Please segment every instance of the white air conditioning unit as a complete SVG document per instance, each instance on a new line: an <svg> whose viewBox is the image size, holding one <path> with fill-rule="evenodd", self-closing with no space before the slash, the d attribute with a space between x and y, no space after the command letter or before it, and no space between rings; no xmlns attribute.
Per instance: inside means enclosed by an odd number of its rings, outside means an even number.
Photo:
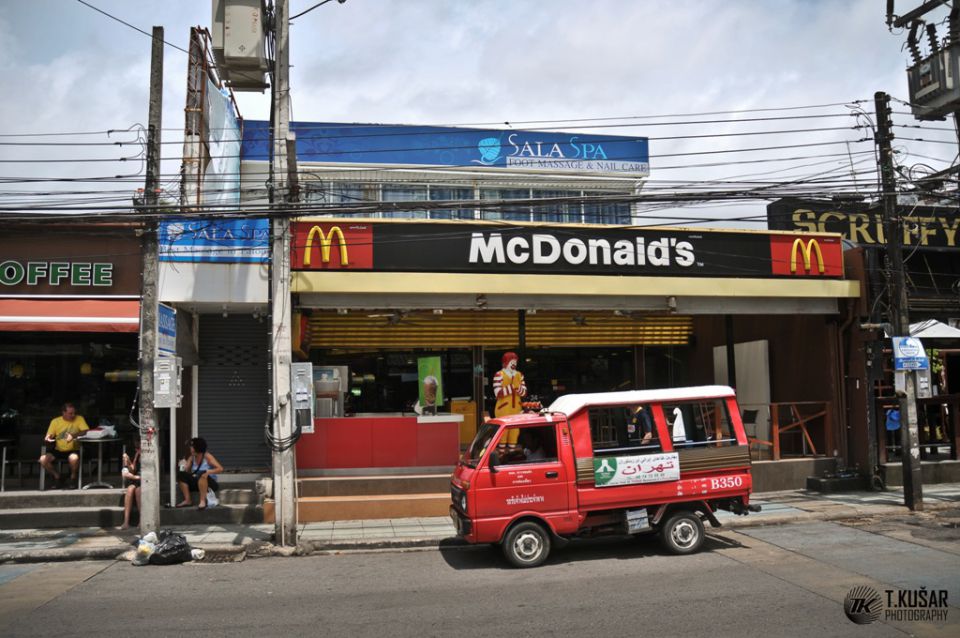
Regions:
<svg viewBox="0 0 960 638"><path fill-rule="evenodd" d="M221 76L235 91L263 91L268 85L265 77L270 63L265 54L265 25L266 9L264 0L212 0L212 27L211 32L214 54Z"/></svg>

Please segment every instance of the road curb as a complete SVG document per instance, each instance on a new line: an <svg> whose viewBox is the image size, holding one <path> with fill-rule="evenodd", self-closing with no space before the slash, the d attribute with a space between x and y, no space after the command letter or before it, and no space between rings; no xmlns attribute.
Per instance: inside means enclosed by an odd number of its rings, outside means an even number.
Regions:
<svg viewBox="0 0 960 638"><path fill-rule="evenodd" d="M0 564L17 563L66 562L71 561L106 560L131 561L136 550L128 542L109 545L90 547L75 547L26 550L0 553ZM205 555L203 559L196 562L218 563L243 561L247 555L247 545L211 544L198 544L190 547L204 550Z"/></svg>
<svg viewBox="0 0 960 638"><path fill-rule="evenodd" d="M401 549L418 548L452 548L469 547L470 545L458 537L444 536L442 537L417 537L406 539L397 539L393 538L332 541L303 541L298 546L298 555L306 555L336 551Z"/></svg>
<svg viewBox="0 0 960 638"><path fill-rule="evenodd" d="M216 544L199 544L190 546L195 549L200 549L204 551L204 558L194 562L210 563L241 562L246 559L248 552L248 545Z"/></svg>
<svg viewBox="0 0 960 638"><path fill-rule="evenodd" d="M863 517L891 515L902 516L949 509L958 507L958 503L936 503L927 505L922 512L911 512L906 506L898 505L875 505L865 506L854 504L837 505L821 510L807 510L781 515L749 516L723 521L722 528L752 527L770 525L778 525L808 521L835 521L853 519Z"/></svg>
<svg viewBox="0 0 960 638"><path fill-rule="evenodd" d="M95 547L63 548L28 550L13 552L0 553L0 564L11 563L28 563L96 560L118 560L131 548L126 544L111 545Z"/></svg>

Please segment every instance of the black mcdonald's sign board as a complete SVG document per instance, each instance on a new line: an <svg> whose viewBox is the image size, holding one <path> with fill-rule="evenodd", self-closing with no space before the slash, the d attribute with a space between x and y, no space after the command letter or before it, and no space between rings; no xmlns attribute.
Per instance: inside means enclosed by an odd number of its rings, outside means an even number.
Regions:
<svg viewBox="0 0 960 638"><path fill-rule="evenodd" d="M880 246L886 243L880 206L845 202L839 203L823 200L807 200L786 198L770 203L767 207L768 227L772 230L780 230L807 233L838 233L851 242L867 246ZM901 205L899 212L907 221L904 225L903 246L908 247L918 247L923 249L946 250L960 248L960 212L957 208Z"/></svg>
<svg viewBox="0 0 960 638"><path fill-rule="evenodd" d="M478 224L463 222L411 223L358 220L295 221L292 226L291 267L293 271L366 271L544 274L644 276L843 278L843 261L840 237L821 234L794 234L653 228L584 227Z"/></svg>

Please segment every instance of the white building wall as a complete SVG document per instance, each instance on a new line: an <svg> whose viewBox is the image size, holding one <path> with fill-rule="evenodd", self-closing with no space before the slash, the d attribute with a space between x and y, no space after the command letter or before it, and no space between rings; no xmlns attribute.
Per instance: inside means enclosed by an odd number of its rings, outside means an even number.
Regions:
<svg viewBox="0 0 960 638"><path fill-rule="evenodd" d="M227 310L253 309L254 306L262 306L265 310L268 297L268 264L231 264L209 263L160 262L160 301L181 304L201 310L216 310L225 305Z"/></svg>

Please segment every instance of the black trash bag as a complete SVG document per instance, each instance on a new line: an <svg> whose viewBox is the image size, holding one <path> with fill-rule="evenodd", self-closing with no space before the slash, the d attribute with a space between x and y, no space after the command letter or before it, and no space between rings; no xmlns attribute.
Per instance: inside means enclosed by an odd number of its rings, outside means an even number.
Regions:
<svg viewBox="0 0 960 638"><path fill-rule="evenodd" d="M158 535L158 541L154 552L150 555L148 560L149 564L162 565L178 564L192 560L191 549L184 535L176 533L171 530L163 530Z"/></svg>

